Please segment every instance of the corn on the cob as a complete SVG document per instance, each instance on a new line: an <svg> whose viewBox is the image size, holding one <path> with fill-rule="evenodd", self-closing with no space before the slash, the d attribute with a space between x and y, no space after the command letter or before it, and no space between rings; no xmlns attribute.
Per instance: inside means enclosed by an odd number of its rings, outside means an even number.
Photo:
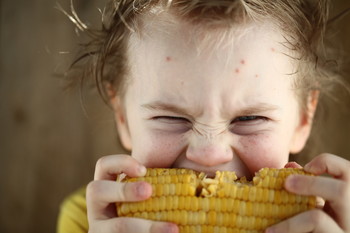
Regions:
<svg viewBox="0 0 350 233"><path fill-rule="evenodd" d="M117 208L118 216L136 217L160 221L168 221L178 224L181 233L194 232L202 233L206 232L231 233L261 233L267 227L303 211L315 208L316 204L316 197L296 195L288 192L283 188L284 181L289 174L308 174L301 169L295 169L291 168L279 169L264 168L259 171L250 183L243 178L238 180L234 172L218 171L214 179L206 178L205 174L186 169L160 169L154 168L148 170L145 177L133 178L126 178L124 182L146 181L151 183L153 191L151 199L140 202L118 203Z"/></svg>

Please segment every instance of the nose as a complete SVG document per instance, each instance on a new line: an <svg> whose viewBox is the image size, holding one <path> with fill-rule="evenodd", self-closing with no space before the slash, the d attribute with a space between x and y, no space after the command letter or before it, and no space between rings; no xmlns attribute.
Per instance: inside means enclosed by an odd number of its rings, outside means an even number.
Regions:
<svg viewBox="0 0 350 233"><path fill-rule="evenodd" d="M191 161L200 165L207 166L214 166L222 164L231 161L233 158L233 152L231 148L230 144L227 138L223 135L218 135L211 137L200 135L196 135L191 138L189 145L187 149L186 154L187 159Z"/></svg>

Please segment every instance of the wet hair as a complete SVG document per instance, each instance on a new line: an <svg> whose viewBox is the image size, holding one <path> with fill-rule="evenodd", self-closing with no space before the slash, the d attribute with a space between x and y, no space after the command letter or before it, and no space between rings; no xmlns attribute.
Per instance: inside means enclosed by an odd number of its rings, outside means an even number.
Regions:
<svg viewBox="0 0 350 233"><path fill-rule="evenodd" d="M114 0L109 2L102 14L102 27L98 30L89 28L78 18L74 11L71 17L79 29L87 34L90 40L83 45L83 53L75 61L71 67L84 65L80 81L90 76L95 80L96 85L103 99L108 103L107 84L114 87L117 95L123 96L127 86L129 67L127 52L128 42L132 34L142 31L145 17L159 14L165 12L177 18L205 28L216 27L231 27L251 22L270 22L282 32L284 38L283 45L290 50L293 57L297 62L297 79L295 79L294 85L302 107L305 107L308 94L311 90L318 90L322 93L329 94L335 84L344 84L338 74L339 68L337 62L329 57L329 50L325 42L327 27L329 23L329 0L323 0L202 0Z"/></svg>

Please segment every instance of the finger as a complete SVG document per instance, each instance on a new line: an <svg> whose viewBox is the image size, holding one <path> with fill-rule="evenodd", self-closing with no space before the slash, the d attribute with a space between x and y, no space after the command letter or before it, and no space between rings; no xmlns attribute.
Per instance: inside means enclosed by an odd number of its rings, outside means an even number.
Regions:
<svg viewBox="0 0 350 233"><path fill-rule="evenodd" d="M87 193L86 197L87 201L87 206L89 218L98 219L106 219L111 217L111 210L107 207L109 207L111 203L122 202L127 202L139 201L144 200L148 198L152 195L152 188L150 184L145 182L122 183L110 181L101 180L103 181L94 181L90 182L87 188ZM115 207L113 213L115 212Z"/></svg>
<svg viewBox="0 0 350 233"><path fill-rule="evenodd" d="M313 159L312 161L305 165L304 169L308 172L318 175L320 175L326 173L343 180L350 181L350 161L347 160L343 158L330 154L321 154Z"/></svg>
<svg viewBox="0 0 350 233"><path fill-rule="evenodd" d="M105 156L101 158L97 161L96 166L94 178L96 180L103 180L107 179L110 180L115 180L117 175L121 173L124 173L131 177L144 176L146 173L146 168L135 159L128 155L108 155L110 156Z"/></svg>
<svg viewBox="0 0 350 233"><path fill-rule="evenodd" d="M294 175L290 176L286 179L285 186L288 191L303 195L312 195L321 197L326 200L327 203L330 208L327 212L340 224L340 226L348 230L350 227L349 221L348 221L350 209L350 202L348 201L350 196L350 188L348 184L344 181L328 177L323 177L319 176L315 177L311 176Z"/></svg>
<svg viewBox="0 0 350 233"><path fill-rule="evenodd" d="M299 194L304 195L308 195L319 196L329 201L334 202L338 200L342 200L343 201L347 199L349 195L345 181L338 180L333 178L318 176L291 175L286 178L285 187L288 191Z"/></svg>
<svg viewBox="0 0 350 233"><path fill-rule="evenodd" d="M273 226L266 229L265 233L276 233L280 232L289 233L305 233L309 232L318 233L330 233L328 232L337 233L343 233L343 231L331 217L321 210L315 209L300 214L279 223Z"/></svg>
<svg viewBox="0 0 350 233"><path fill-rule="evenodd" d="M141 219L135 218L127 218L122 217L118 218L114 218L106 220L96 222L90 226L90 232L98 233L117 232L127 232L148 233L178 233L179 230L176 224L167 222L159 222Z"/></svg>

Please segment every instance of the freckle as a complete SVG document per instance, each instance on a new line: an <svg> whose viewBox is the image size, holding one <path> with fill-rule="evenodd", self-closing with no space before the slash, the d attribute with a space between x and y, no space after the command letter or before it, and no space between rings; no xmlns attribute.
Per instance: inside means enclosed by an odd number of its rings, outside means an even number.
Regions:
<svg viewBox="0 0 350 233"><path fill-rule="evenodd" d="M272 47L271 50L273 52L275 52L275 48Z"/></svg>
<svg viewBox="0 0 350 233"><path fill-rule="evenodd" d="M260 75L256 74L255 77L258 78L259 76Z"/></svg>
<svg viewBox="0 0 350 233"><path fill-rule="evenodd" d="M245 60L241 60L240 64L241 63L243 66L245 64Z"/></svg>
<svg viewBox="0 0 350 233"><path fill-rule="evenodd" d="M169 62L173 59L169 56L167 56L166 59L167 62Z"/></svg>
<svg viewBox="0 0 350 233"><path fill-rule="evenodd" d="M241 71L237 68L236 70L235 68L235 72L238 73Z"/></svg>

